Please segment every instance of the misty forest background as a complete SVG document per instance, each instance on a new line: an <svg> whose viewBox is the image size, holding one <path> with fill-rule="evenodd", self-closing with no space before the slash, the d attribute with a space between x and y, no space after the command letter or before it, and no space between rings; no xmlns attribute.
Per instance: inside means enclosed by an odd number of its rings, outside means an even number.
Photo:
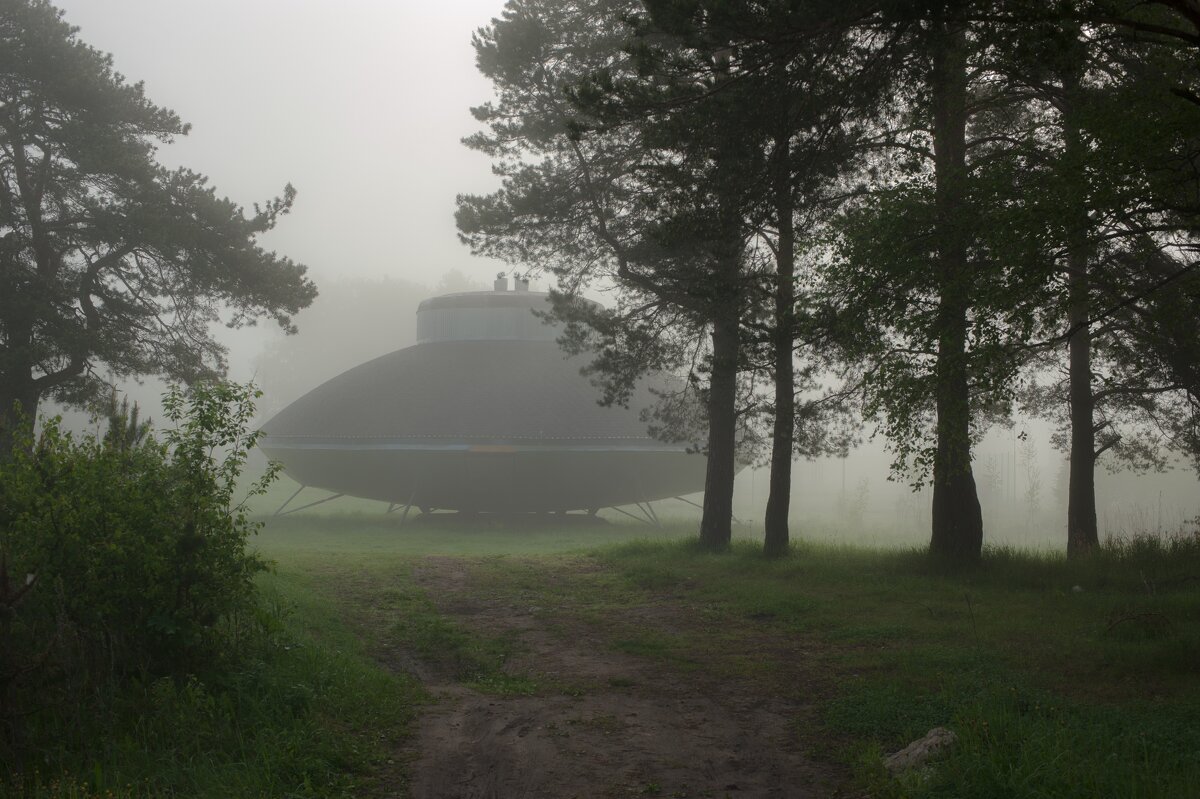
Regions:
<svg viewBox="0 0 1200 799"><path fill-rule="evenodd" d="M677 297L619 275L621 263L674 280L664 256L672 237L691 237L702 262L716 244L694 234L707 229L722 200L712 172L720 145L696 120L728 115L740 184L730 187L746 216L728 238L741 252L737 290L744 305L739 426L759 444L736 483L735 516L760 530L770 487L767 447L777 398L767 390L777 372L761 350L770 333L771 273L778 269L778 189L770 113L792 128L787 179L794 213L795 328L797 421L788 513L808 536L916 543L931 526L936 435L950 435L928 416L937 376L936 322L921 311L946 291L914 280L936 256L938 172L930 64L941 46L929 12L894 6L798 4L749 11L736 5L662 7L613 4L586 11L535 5L512 9L476 41L480 68L496 87L498 103L475 111L494 128L467 141L473 148L504 157L500 193L460 197L459 226L476 253L510 259L513 268L614 304L614 292L631 291L642 319L681 307ZM1095 462L1097 535L1176 531L1196 516L1195 399L1186 365L1195 355L1192 260L1195 195L1190 13L1162 3L1122 15L1122 4L1091 4L1052 13L1034 3L945 9L964 68L963 182L951 225L969 229L963 272L979 294L965 298L973 470L988 542L1060 547L1065 538L1072 424L1067 340L1089 339ZM432 293L485 288L491 276L463 259L430 286L398 279L322 281L320 297L297 317L298 335L266 343L255 332L223 334L235 378L256 380L265 390L261 420L348 366L412 343L415 306ZM706 347L704 319L678 317L654 335L660 364L678 369ZM586 196L570 183L571 169L604 169L605 195ZM125 387L153 417L160 384ZM835 330L852 322L874 339L870 348ZM556 41L575 27L590 33L564 50ZM614 346L649 351L646 341L611 339ZM640 209L648 190L673 199ZM885 303L853 302L854 291L868 291ZM631 316L620 321L635 335L646 335ZM539 191L561 202L550 214ZM1063 92L1078 91L1068 115Z"/></svg>
<svg viewBox="0 0 1200 799"><path fill-rule="evenodd" d="M483 280L470 280L462 270L449 270L441 281L429 286L388 278L322 282L319 298L297 316L298 334L276 337L260 349L257 339L239 346L247 353L239 359L235 342L231 362L244 361L239 374L264 389L258 416L260 422L347 367L415 343L415 316L420 300L443 293L487 289ZM828 455L798 460L792 478L792 517L798 538L902 546L927 543L930 520L930 489L915 489L905 479L890 474L890 455L868 421L861 442L842 456ZM1054 427L1046 421L1018 413L1010 426L1002 425L986 434L976 448L974 462L988 543L1060 550L1065 546L1068 460L1053 440ZM1101 537L1173 533L1185 528L1200 510L1200 482L1187 462L1169 459L1163 470L1133 470L1110 458L1097 472L1098 520ZM759 462L738 473L734 503L738 537L761 537L763 508L769 486L769 470ZM311 514L382 513L387 505L347 498L313 509ZM283 476L268 497L256 499L254 507L262 513L273 513L295 489L295 484ZM152 381L144 386L125 386L126 391L154 416L160 387ZM660 515L681 520L698 518L698 509L670 500L661 502ZM255 473L266 465L260 453L252 454L249 469ZM87 427L87 414L68 414L74 426Z"/></svg>

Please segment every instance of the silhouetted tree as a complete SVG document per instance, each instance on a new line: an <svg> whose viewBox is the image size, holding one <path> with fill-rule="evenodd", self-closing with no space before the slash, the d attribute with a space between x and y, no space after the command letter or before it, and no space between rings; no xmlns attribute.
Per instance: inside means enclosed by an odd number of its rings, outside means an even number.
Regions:
<svg viewBox="0 0 1200 799"><path fill-rule="evenodd" d="M759 279L751 286L750 312L743 321L743 346L750 350L743 368L767 373L774 391L762 398L761 408L770 425L770 489L766 507L764 550L770 557L784 553L788 548L792 460L799 454L813 455L845 446L846 436L824 435L834 397L817 391L816 374L827 365L809 322L820 313L811 305L810 287L796 268L802 242L813 242L822 219L830 212L864 115L869 114L877 102L881 64L875 41L862 35L859 26L875 13L874 4L823 0L759 2L685 1L647 0L651 23L640 28L634 46L645 54L663 34L675 36L675 61L691 55L692 63L681 71L696 73L717 54L728 73L728 83L715 88L740 98L733 113L742 141L755 142L764 155L751 163L760 170L742 210L753 233L752 243L768 253L749 266ZM677 105L669 111L686 117L689 108ZM798 403L800 393L811 395Z"/></svg>
<svg viewBox="0 0 1200 799"><path fill-rule="evenodd" d="M972 441L988 415L1003 411L1018 360L1008 345L1021 341L1037 298L1028 296L1044 278L1027 271L1005 235L1007 194L1021 170L1012 168L1014 152L1025 146L1021 119L998 137L994 119L1015 104L990 82L995 54L991 28L971 21L980 4L952 0L930 4L898 3L877 21L895 54L891 104L875 118L874 156L866 160L856 191L845 209L836 244L839 254L827 265L824 286L839 313L838 331L849 358L866 361L866 412L882 416L883 430L897 454L896 468L915 473L920 483L932 473L933 495L931 553L961 562L979 558L983 540L982 518L971 463Z"/></svg>
<svg viewBox="0 0 1200 799"><path fill-rule="evenodd" d="M635 3L605 2L583 7L545 0L511 0L502 17L475 37L480 68L495 84L499 101L474 110L490 128L467 142L494 157L504 186L492 196L459 198L458 224L474 251L553 271L572 290L597 281L615 281L627 294L623 326L599 326L613 334L602 344L596 367L610 376L608 399L620 401L640 374L687 355L682 342L695 341L703 355L694 373L706 407L708 468L700 537L704 545L717 550L729 544L739 411L737 399L742 320L747 308L746 241L752 233L744 210L764 153L759 140L745 139L736 114L742 101L723 63L708 52L701 63L669 40L635 55L624 51L639 9ZM641 78L647 68L657 72L653 82ZM567 315L579 304L560 304Z"/></svg>
<svg viewBox="0 0 1200 799"><path fill-rule="evenodd" d="M1176 320L1196 317L1195 233L1197 173L1186 166L1199 151L1200 109L1180 98L1180 88L1195 88L1200 76L1163 38L1145 39L1123 35L1128 29L1113 17L1112 4L1084 2L1052 10L1039 3L1008 2L1013 15L1007 33L1009 58L1001 71L1045 122L1029 155L1041 180L1029 183L1021 203L1028 208L1024 235L1043 250L1038 260L1049 268L1043 334L1055 346L1066 341L1064 380L1034 387L1027 395L1027 407L1063 418L1066 433L1056 438L1070 453L1067 554L1082 555L1098 546L1094 467L1105 452L1133 467L1162 467L1168 452L1188 448L1188 419L1195 419L1186 388L1188 370L1171 369L1169 362L1186 363L1179 355L1197 346ZM1057 368L1055 360L1036 359L1036 369Z"/></svg>
<svg viewBox="0 0 1200 799"><path fill-rule="evenodd" d="M204 177L185 169L167 170L154 160L155 147L189 131L176 115L147 101L139 84L130 84L113 71L111 59L80 41L57 9L42 0L9 0L0 5L0 452L9 452L18 427L29 429L41 400L48 397L77 405L97 396L107 386L100 369L118 377L157 373L188 382L224 371L224 349L211 337L209 325L220 320L237 327L267 316L289 330L292 315L311 301L316 293L302 266L260 248L254 241L290 209L295 194L291 187L247 216L239 206L217 196Z"/></svg>
<svg viewBox="0 0 1200 799"><path fill-rule="evenodd" d="M568 286L611 278L624 292L616 314L603 314L585 305L562 303L559 311L592 329L578 340L599 351L594 366L618 401L636 376L659 366L682 366L690 372L707 409L709 468L700 539L716 549L728 544L737 429L750 423L742 371L761 369L773 375L774 395L753 412L768 411L773 420L772 495L768 505L767 549L774 555L786 550L791 462L796 453L796 414L812 424L818 416L816 403L795 404L796 392L811 386L811 367L796 384L795 216L818 205L845 151L842 103L832 101L859 65L847 57L848 28L826 25L831 3L697 3L610 4L582 10L567 3L514 3L479 43L481 68L500 86L501 105L476 110L493 131L469 142L501 158L524 148L539 162L501 162L506 187L494 196L460 200L459 224L475 250L549 268ZM831 439L807 434L806 445ZM759 255L770 249L773 268Z"/></svg>

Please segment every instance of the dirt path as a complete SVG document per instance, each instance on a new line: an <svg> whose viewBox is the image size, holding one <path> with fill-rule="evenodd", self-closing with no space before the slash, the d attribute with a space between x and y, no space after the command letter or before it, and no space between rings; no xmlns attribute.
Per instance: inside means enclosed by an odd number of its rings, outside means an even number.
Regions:
<svg viewBox="0 0 1200 799"><path fill-rule="evenodd" d="M430 673L420 674L437 701L423 709L411 753L410 790L413 799L493 799L662 796L667 797L833 797L846 776L806 756L798 732L813 710L800 700L700 668L676 668L660 659L629 654L613 649L613 628L565 608L529 607L518 593L495 591L465 560L429 557L421 561L413 575L443 613L466 628L490 635L514 635L521 654L506 666L515 673L537 674L538 684L567 686L532 696L500 697L484 694ZM696 624L695 614L666 599L621 615L622 629L669 636ZM571 580L570 567L546 574L546 580Z"/></svg>

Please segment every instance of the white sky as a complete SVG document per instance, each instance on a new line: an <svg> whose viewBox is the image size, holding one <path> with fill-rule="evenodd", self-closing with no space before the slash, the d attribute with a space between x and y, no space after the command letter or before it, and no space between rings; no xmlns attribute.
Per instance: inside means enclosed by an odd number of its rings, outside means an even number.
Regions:
<svg viewBox="0 0 1200 799"><path fill-rule="evenodd" d="M455 194L487 192L495 185L487 158L465 148L459 140L478 128L468 109L490 97L490 85L476 72L470 34L501 12L504 0L391 0L55 0L84 41L113 55L116 68L132 81L144 81L148 97L194 125L191 134L159 153L164 164L186 166L209 176L219 193L247 206L276 195L289 180L299 192L295 209L262 243L309 266L314 279L390 276L431 284L453 267L480 281L489 281L498 266L472 257L456 238L453 218Z"/></svg>

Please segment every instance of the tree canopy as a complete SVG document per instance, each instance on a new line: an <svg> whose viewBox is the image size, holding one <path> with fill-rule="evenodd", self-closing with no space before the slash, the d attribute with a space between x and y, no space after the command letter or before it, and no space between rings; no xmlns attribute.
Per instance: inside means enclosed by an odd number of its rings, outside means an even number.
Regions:
<svg viewBox="0 0 1200 799"><path fill-rule="evenodd" d="M114 71L111 58L80 41L59 10L43 0L1 0L0 5L0 448L23 418L29 424L43 398L81 404L103 393L107 380L153 373L188 382L223 373L225 352L210 328L217 322L239 327L267 317L289 331L292 316L317 294L303 266L258 246L256 236L272 228L289 210L296 194L292 186L249 212L217 194L204 176L186 169L167 169L156 161L156 148L189 131L176 114L147 100L142 87Z"/></svg>
<svg viewBox="0 0 1200 799"><path fill-rule="evenodd" d="M489 129L467 143L493 156L503 188L489 196L460 198L458 226L474 250L558 275L568 293L595 282L618 291L615 311L583 314L614 395L640 369L688 366L687 353L699 353L710 457L728 458L714 435L753 408L775 418L767 551L786 547L788 457L804 451L795 425L814 380L855 373L862 415L877 422L896 456L896 473L933 485L932 551L963 562L979 558L985 534L972 468L972 446L992 423L1008 421L1017 406L1062 420L1071 457L1070 552L1084 552L1096 544L1094 467L1108 451L1139 467L1159 465L1170 451L1197 454L1196 376L1200 158L1200 71L1194 69L1200 19L1191 3L1090 0L1048 4L1026 0L962 0L869 2L694 0L615 0L583 6L556 0L510 0L503 15L475 39L481 69L496 84L498 102L475 111ZM774 398L739 394L737 375L771 374ZM706 498L702 541L713 513L727 510ZM710 491L733 480L728 469Z"/></svg>

